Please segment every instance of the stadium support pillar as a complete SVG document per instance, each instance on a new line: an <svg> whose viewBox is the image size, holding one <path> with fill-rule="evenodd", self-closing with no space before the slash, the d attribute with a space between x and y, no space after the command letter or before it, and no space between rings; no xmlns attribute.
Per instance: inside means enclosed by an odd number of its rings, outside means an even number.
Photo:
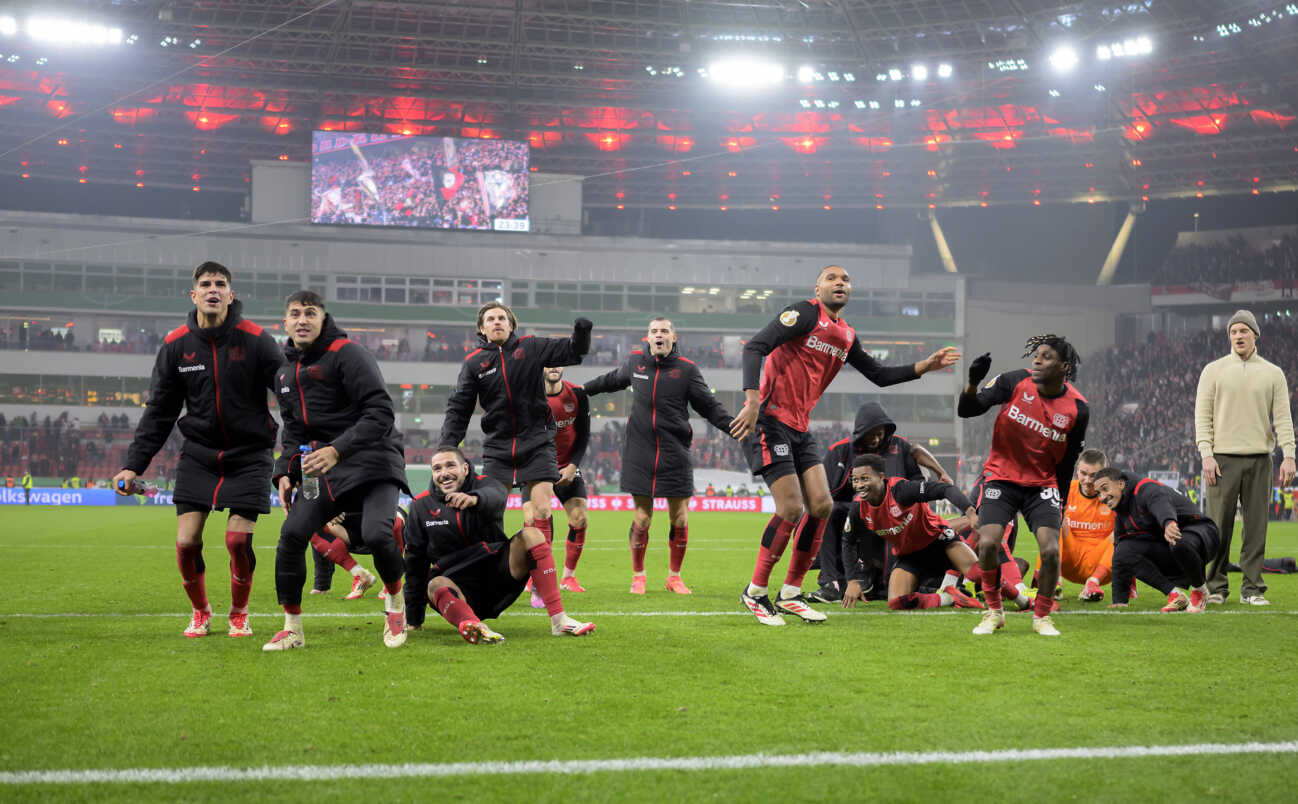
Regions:
<svg viewBox="0 0 1298 804"><path fill-rule="evenodd" d="M950 273L957 273L957 267L953 256L940 225L934 212L931 209L928 213L928 219L939 256L944 270Z"/></svg>
<svg viewBox="0 0 1298 804"><path fill-rule="evenodd" d="M1114 241L1102 266L1097 281L1097 286L1105 286L1110 285L1133 229L1137 216L1145 210L1144 204L1133 204L1129 209L1126 217L1115 237Z"/></svg>

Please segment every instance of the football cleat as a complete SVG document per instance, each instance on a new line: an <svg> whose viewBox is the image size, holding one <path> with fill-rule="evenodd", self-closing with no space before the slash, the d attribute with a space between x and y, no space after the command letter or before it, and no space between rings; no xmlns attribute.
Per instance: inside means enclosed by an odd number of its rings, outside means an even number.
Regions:
<svg viewBox="0 0 1298 804"><path fill-rule="evenodd" d="M1189 599L1182 591L1176 590L1169 595L1166 605L1161 608L1161 612L1168 613L1182 611L1187 609L1190 603Z"/></svg>
<svg viewBox="0 0 1298 804"><path fill-rule="evenodd" d="M693 593L683 582L679 576L675 575L667 576L664 588L668 591L682 595L689 595Z"/></svg>
<svg viewBox="0 0 1298 804"><path fill-rule="evenodd" d="M767 595L763 595L755 597L748 595L746 589L741 594L741 601L744 605L757 619L760 624L772 626L782 626L786 624L784 618L775 609Z"/></svg>
<svg viewBox="0 0 1298 804"><path fill-rule="evenodd" d="M533 589L530 594L530 607L536 609L542 609L547 607L543 599L537 591Z"/></svg>
<svg viewBox="0 0 1298 804"><path fill-rule="evenodd" d="M1198 589L1192 589L1190 595L1190 603L1186 610L1188 613L1200 613L1205 612L1207 593Z"/></svg>
<svg viewBox="0 0 1298 804"><path fill-rule="evenodd" d="M354 600L362 598L368 589L376 583L378 579L374 574L362 569L360 574L354 576L351 589L344 597L345 600Z"/></svg>
<svg viewBox="0 0 1298 804"><path fill-rule="evenodd" d="M407 636L405 624L405 612L385 612L385 625L383 635L383 643L390 648L398 648L405 644Z"/></svg>
<svg viewBox="0 0 1298 804"><path fill-rule="evenodd" d="M471 644L497 644L504 641L504 636L496 632L480 621L473 621L467 620L459 624L458 631L462 637Z"/></svg>
<svg viewBox="0 0 1298 804"><path fill-rule="evenodd" d="M823 613L810 607L807 600L802 594L787 598L778 598L774 606L782 612L797 616L807 623L811 624L824 622L828 617Z"/></svg>
<svg viewBox="0 0 1298 804"><path fill-rule="evenodd" d="M561 590L573 592L581 593L586 591L575 576L561 578L560 584Z"/></svg>
<svg viewBox="0 0 1298 804"><path fill-rule="evenodd" d="M970 596L962 589L958 586L951 586L944 591L951 596L954 607L958 608L977 609L985 609L986 607L983 603Z"/></svg>
<svg viewBox="0 0 1298 804"><path fill-rule="evenodd" d="M1219 593L1209 593L1206 598L1206 603L1214 605L1220 605L1226 603L1226 595Z"/></svg>
<svg viewBox="0 0 1298 804"><path fill-rule="evenodd" d="M303 635L297 632L288 630L281 630L267 643L263 645L263 651L267 652L282 651L304 647L305 643Z"/></svg>
<svg viewBox="0 0 1298 804"><path fill-rule="evenodd" d="M1054 625L1050 616L1033 617L1032 629L1034 633L1044 636L1059 636L1060 633Z"/></svg>
<svg viewBox="0 0 1298 804"><path fill-rule="evenodd" d="M982 617L978 625L971 630L974 635L990 635L1004 626L1005 618L1003 609L988 609Z"/></svg>
<svg viewBox="0 0 1298 804"><path fill-rule="evenodd" d="M252 635L253 633L249 623L249 616L247 612L239 612L229 614L228 636L232 638L247 637Z"/></svg>
<svg viewBox="0 0 1298 804"><path fill-rule="evenodd" d="M183 633L185 637L196 638L206 637L210 632L210 627L211 611L194 611L191 620L189 624Z"/></svg>
<svg viewBox="0 0 1298 804"><path fill-rule="evenodd" d="M595 629L595 623L583 623L569 616L565 615L563 620L558 625L552 624L552 635L557 636L583 636L591 634Z"/></svg>
<svg viewBox="0 0 1298 804"><path fill-rule="evenodd" d="M646 592L646 576L642 575L633 575L630 591L631 594L644 595Z"/></svg>
<svg viewBox="0 0 1298 804"><path fill-rule="evenodd" d="M1094 580L1088 579L1083 589L1079 595L1078 599L1084 602L1095 602L1104 600L1104 591Z"/></svg>
<svg viewBox="0 0 1298 804"><path fill-rule="evenodd" d="M330 590L326 589L322 589L312 588L309 592L310 595L320 595L327 594Z"/></svg>

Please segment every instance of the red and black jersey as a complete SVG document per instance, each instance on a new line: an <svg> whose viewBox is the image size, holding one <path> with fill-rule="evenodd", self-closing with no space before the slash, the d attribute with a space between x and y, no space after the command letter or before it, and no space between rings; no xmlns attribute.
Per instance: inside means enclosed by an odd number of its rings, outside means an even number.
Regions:
<svg viewBox="0 0 1298 804"><path fill-rule="evenodd" d="M560 392L553 395L547 394L547 399L556 427L555 440L557 463L560 468L570 464L580 465L588 445L590 412L588 397L583 386L564 380Z"/></svg>
<svg viewBox="0 0 1298 804"><path fill-rule="evenodd" d="M964 418L980 415L995 405L1002 405L995 419L991 449L982 473L987 481L1002 481L1029 487L1055 486L1063 490L1068 490L1076 460L1082 451L1089 418L1087 401L1067 382L1062 393L1053 397L1043 395L1025 368L1000 374L987 382L972 395L961 394L958 405L958 415Z"/></svg>
<svg viewBox="0 0 1298 804"><path fill-rule="evenodd" d="M860 500L849 527L851 531L870 531L891 545L893 555L904 555L918 551L929 545L948 529L946 521L929 507L928 502L946 498L962 512L973 506L969 499L953 485L938 482L914 481L895 477L887 479L887 490L879 505L874 505L864 499Z"/></svg>
<svg viewBox="0 0 1298 804"><path fill-rule="evenodd" d="M242 303L236 299L231 303L224 323L210 330L199 327L196 309L190 312L187 323L168 334L155 360L148 398L123 467L142 475L176 424L186 441L185 451L201 461L220 462L223 472L249 463L260 464L274 447L278 428L269 411L267 390L275 389L275 375L285 359L271 334L241 316Z"/></svg>
<svg viewBox="0 0 1298 804"><path fill-rule="evenodd" d="M789 306L745 345L743 361L743 389L760 389L761 411L772 416L796 431L807 432L810 413L844 363L850 364L878 386L886 386L918 378L913 366L884 367L861 347L853 328L840 318L832 318L816 298Z"/></svg>

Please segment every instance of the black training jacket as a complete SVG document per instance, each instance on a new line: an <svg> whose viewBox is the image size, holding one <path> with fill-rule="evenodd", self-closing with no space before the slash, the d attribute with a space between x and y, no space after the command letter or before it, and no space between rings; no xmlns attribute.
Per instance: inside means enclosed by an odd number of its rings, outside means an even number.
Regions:
<svg viewBox="0 0 1298 804"><path fill-rule="evenodd" d="M481 404L484 411L481 424L484 435L483 455L515 464L519 458L553 441L556 429L545 392L544 369L550 367L576 365L589 350L592 322L584 318L577 318L571 338L520 337L515 333L502 345L493 344L480 334L478 348L466 356L454 390L448 400L439 445L445 447L458 446L464 438L476 403Z"/></svg>
<svg viewBox="0 0 1298 804"><path fill-rule="evenodd" d="M468 509L458 510L445 506L445 496L435 484L415 497L405 523L405 579L404 584L408 624L416 626L423 624L426 610L427 582L445 569L440 563L472 546L497 544L508 539L503 528L503 519L508 493L504 485L486 476L474 476L471 471L459 491L477 497L477 503Z"/></svg>
<svg viewBox="0 0 1298 804"><path fill-rule="evenodd" d="M1166 523L1175 520L1182 527L1210 520L1203 516L1189 499L1175 490L1152 479L1138 479L1123 472L1126 485L1123 494L1114 510L1115 516L1114 543L1126 538L1133 538L1163 542Z"/></svg>
<svg viewBox="0 0 1298 804"><path fill-rule="evenodd" d="M219 463L223 470L260 462L274 446L278 427L268 409L267 389L274 389L275 374L284 361L278 346L269 333L241 316L242 304L234 299L221 326L208 330L199 327L196 309L190 311L186 324L168 333L159 351L153 369L148 399L123 467L142 475L179 420L178 426L186 441L182 450L205 463Z"/></svg>
<svg viewBox="0 0 1298 804"><path fill-rule="evenodd" d="M299 445L308 444L314 449L331 445L339 452L340 462L322 476L322 491L334 499L348 491L378 481L391 481L407 491L403 439L396 427L393 404L375 357L361 345L350 340L327 313L320 337L303 352L289 342L284 351L287 362L279 372L276 389L284 425L282 453L275 466L274 483L286 475L297 481L301 478Z"/></svg>
<svg viewBox="0 0 1298 804"><path fill-rule="evenodd" d="M831 444L823 461L836 513L845 516L851 508L855 492L851 484L851 469L855 457L866 453L865 436L879 425L885 427L885 436L875 452L885 459L885 476L918 481L925 479L922 469L911 454L911 445L906 439L895 435L896 425L878 402L866 402L858 409L852 436Z"/></svg>

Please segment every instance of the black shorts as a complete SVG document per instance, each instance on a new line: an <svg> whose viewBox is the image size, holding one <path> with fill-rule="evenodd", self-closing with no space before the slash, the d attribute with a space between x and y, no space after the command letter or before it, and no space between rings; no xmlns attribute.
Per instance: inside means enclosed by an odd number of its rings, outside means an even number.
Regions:
<svg viewBox="0 0 1298 804"><path fill-rule="evenodd" d="M484 474L509 488L524 487L529 483L548 481L553 482L560 478L554 445L552 441L524 455L518 455L513 462L487 456L483 457L483 470Z"/></svg>
<svg viewBox="0 0 1298 804"><path fill-rule="evenodd" d="M1008 525L1007 530L1003 537L1003 541L1007 544L1009 553L1013 552L1016 546L1018 517L1014 517ZM981 498L982 492L987 482L985 476L980 474L968 497L977 504ZM966 542L976 553L978 549L978 539L975 534L972 543ZM1006 548L1002 547L1002 553Z"/></svg>
<svg viewBox="0 0 1298 804"><path fill-rule="evenodd" d="M823 456L815 439L809 432L796 431L775 418L762 413L758 419L755 432L743 441L751 472L756 476L761 476L768 486L778 479L792 474L799 475L822 462Z"/></svg>
<svg viewBox="0 0 1298 804"><path fill-rule="evenodd" d="M573 499L588 499L588 493L587 487L579 470L571 482L562 487L555 487L555 496L562 505Z"/></svg>
<svg viewBox="0 0 1298 804"><path fill-rule="evenodd" d="M949 570L955 569L946 552L949 546L959 541L954 531L945 527L942 532L933 542L917 551L893 557L893 569L899 569L911 573L921 582L935 578L940 578Z"/></svg>
<svg viewBox="0 0 1298 804"><path fill-rule="evenodd" d="M237 461L233 459L206 461L183 451L178 461L173 499L178 507L182 504L197 506L193 510L236 510L269 513L273 459L269 451L261 451L241 456Z"/></svg>
<svg viewBox="0 0 1298 804"><path fill-rule="evenodd" d="M509 558L511 541L481 542L467 546L441 560L431 572L431 577L444 576L453 581L460 589L466 602L481 619L496 618L515 601L525 588L528 578L517 579L510 573Z"/></svg>
<svg viewBox="0 0 1298 804"><path fill-rule="evenodd" d="M1029 487L998 480L993 480L985 483L976 503L980 525L993 524L1003 527L1017 521L1017 515L1021 512L1031 532L1035 533L1041 528L1052 528L1057 530L1061 527L1062 517L1059 491L1056 486Z"/></svg>
<svg viewBox="0 0 1298 804"><path fill-rule="evenodd" d="M195 512L205 513L209 513L213 510L210 506L189 502L176 502L175 505L178 515ZM229 510L230 515L235 516L239 516L254 522L256 521L259 515L258 511L248 509L231 507ZM215 509L218 511L226 509Z"/></svg>

